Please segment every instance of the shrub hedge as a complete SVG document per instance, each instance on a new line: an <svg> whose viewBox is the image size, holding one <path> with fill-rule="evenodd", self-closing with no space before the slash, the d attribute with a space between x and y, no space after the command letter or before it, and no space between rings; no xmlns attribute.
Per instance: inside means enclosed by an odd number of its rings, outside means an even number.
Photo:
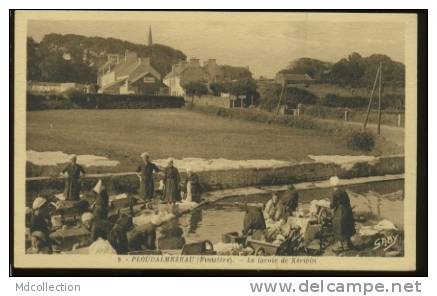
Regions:
<svg viewBox="0 0 437 296"><path fill-rule="evenodd" d="M320 105L332 107L355 108L365 108L368 106L369 98L360 96L343 96L336 94L327 94L327 95L319 99ZM382 109L390 109L403 110L405 105L405 100L404 96L398 95L388 94L382 96L381 105ZM372 108L377 108L378 102L378 98L374 97L373 101Z"/></svg>
<svg viewBox="0 0 437 296"><path fill-rule="evenodd" d="M285 125L291 127L306 129L313 129L322 130L329 133L336 133L340 131L349 130L349 127L343 126L340 122L339 124L335 123L326 124L305 116L298 117L290 115L277 115L274 113L258 108L248 108L242 109L238 108L232 109L218 107L209 105L205 106L194 105L190 103L185 108L195 111L198 111L215 115L222 117L246 120L270 124L274 124Z"/></svg>
<svg viewBox="0 0 437 296"><path fill-rule="evenodd" d="M72 93L61 95L35 95L28 93L27 96L27 111L54 109L137 109L168 108L179 108L185 105L184 97L168 96L129 95L90 94Z"/></svg>
<svg viewBox="0 0 437 296"><path fill-rule="evenodd" d="M353 108L331 107L319 105L304 105L304 109L303 111L305 115L322 118L341 120L343 121L345 114L345 110L348 110L348 120L350 121L363 122L367 112L367 108ZM404 110L397 110L383 109L381 115L381 124L387 125L398 126L398 115L401 114L401 127L404 123ZM369 123L378 123L378 114L377 110L373 108L369 115Z"/></svg>
<svg viewBox="0 0 437 296"><path fill-rule="evenodd" d="M307 90L295 87L288 87L284 97L285 98L282 102L282 104L286 104L287 106L292 108L296 108L298 104L316 104L318 100L317 96ZM282 87L278 84L274 84L267 88L260 90L260 95L259 106L265 109L272 111L276 109L278 104L280 95L282 91Z"/></svg>
<svg viewBox="0 0 437 296"><path fill-rule="evenodd" d="M372 150L375 146L376 142L375 135L368 131L351 131L345 136L345 140L347 147L353 150L361 151L365 151L367 152Z"/></svg>

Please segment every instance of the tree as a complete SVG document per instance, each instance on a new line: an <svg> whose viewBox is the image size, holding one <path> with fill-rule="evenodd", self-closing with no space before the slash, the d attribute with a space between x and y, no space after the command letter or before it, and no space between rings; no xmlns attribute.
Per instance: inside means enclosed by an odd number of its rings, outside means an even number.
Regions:
<svg viewBox="0 0 437 296"><path fill-rule="evenodd" d="M204 82L198 81L193 81L186 83L183 85L182 86L188 96L201 96L207 94L208 94L208 90L207 86Z"/></svg>
<svg viewBox="0 0 437 296"><path fill-rule="evenodd" d="M287 69L281 71L285 73L300 74L308 74L311 78L316 79L321 79L326 71L333 65L329 62L325 62L320 60L309 58L303 57L305 58L300 58L293 61L288 65Z"/></svg>
<svg viewBox="0 0 437 296"><path fill-rule="evenodd" d="M383 68L383 79L385 83L396 83L400 85L400 86L404 86L405 80L405 65L399 62L394 61L389 57L385 55L375 54L364 58L365 68L365 72L362 78L362 85L370 85L375 78L376 73L381 61Z"/></svg>
<svg viewBox="0 0 437 296"><path fill-rule="evenodd" d="M95 83L97 79L97 70L101 65L107 61L107 53L124 55L126 50L135 52L141 57L151 57L151 62L154 68L163 76L169 72L173 64L186 59L186 55L180 51L164 45L156 44L149 46L129 42L113 38L89 37L72 34L53 34L46 34L40 43L36 43L32 38L28 39L28 55L27 59L28 65L28 75L29 79L40 80L50 82L68 82ZM62 56L68 52L72 59L66 60Z"/></svg>
<svg viewBox="0 0 437 296"><path fill-rule="evenodd" d="M281 92L282 92L282 88L281 84L273 83L264 87L259 90L259 99L261 107L266 109L269 110L273 110L277 106Z"/></svg>
<svg viewBox="0 0 437 296"><path fill-rule="evenodd" d="M281 92L282 94L282 98L281 102L289 107L296 108L298 104L315 104L318 98L310 92L304 89L293 87L288 87L285 89L279 84L275 83L261 89L260 90L260 105L264 108L269 110L273 110L277 107L280 100Z"/></svg>
<svg viewBox="0 0 437 296"><path fill-rule="evenodd" d="M380 61L383 65L383 82L403 86L405 82L405 65L399 62L394 61L388 56L380 54L373 54L367 57L362 57L358 52L352 52L347 58L343 58L334 64L310 58L300 58L293 61L289 64L287 68L280 71L277 73L303 74L307 74L314 78L329 81L334 84L338 84L347 87L369 87L373 83Z"/></svg>
<svg viewBox="0 0 437 296"><path fill-rule="evenodd" d="M225 81L231 81L248 79L252 79L252 74L248 68L243 67L239 67L227 65L222 65L221 68Z"/></svg>
<svg viewBox="0 0 437 296"><path fill-rule="evenodd" d="M238 96L239 95L245 95L249 96L253 95L257 93L256 88L256 82L251 78L247 78L235 81L229 83L229 92L234 95Z"/></svg>
<svg viewBox="0 0 437 296"><path fill-rule="evenodd" d="M346 59L342 59L338 62L334 64L331 71L330 78L333 83L338 84L345 86L349 86L356 87L360 86L362 82L362 78L366 71L364 62L362 58L359 54L354 52Z"/></svg>
<svg viewBox="0 0 437 296"><path fill-rule="evenodd" d="M237 96L244 96L248 99L250 99L252 104L256 105L259 97L259 92L258 94L257 89L256 82L251 78L246 78L240 80L234 81L229 83L229 90L230 94Z"/></svg>
<svg viewBox="0 0 437 296"><path fill-rule="evenodd" d="M27 80L40 80L41 74L39 67L40 59L39 55L38 54L38 45L33 38L29 37L27 39Z"/></svg>
<svg viewBox="0 0 437 296"><path fill-rule="evenodd" d="M221 94L222 93L227 91L225 84L216 82L209 84L209 88L214 96L220 96Z"/></svg>
<svg viewBox="0 0 437 296"><path fill-rule="evenodd" d="M333 65L330 75L330 79L332 83L348 86L357 87L371 87L381 61L383 65L383 78L385 83L392 83L404 85L405 75L405 68L404 64L392 60L386 55L375 54L368 57L363 58L357 53L353 53L346 59L342 59Z"/></svg>

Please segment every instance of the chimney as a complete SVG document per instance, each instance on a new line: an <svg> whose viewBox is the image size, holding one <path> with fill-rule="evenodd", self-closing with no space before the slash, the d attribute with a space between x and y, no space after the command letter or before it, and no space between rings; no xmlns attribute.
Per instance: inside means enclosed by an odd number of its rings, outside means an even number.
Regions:
<svg viewBox="0 0 437 296"><path fill-rule="evenodd" d="M209 59L205 61L204 62L203 64L206 68L206 66L215 65L216 65L216 59Z"/></svg>
<svg viewBox="0 0 437 296"><path fill-rule="evenodd" d="M193 65L199 65L200 67L199 59L193 57L193 58L190 59L190 64Z"/></svg>

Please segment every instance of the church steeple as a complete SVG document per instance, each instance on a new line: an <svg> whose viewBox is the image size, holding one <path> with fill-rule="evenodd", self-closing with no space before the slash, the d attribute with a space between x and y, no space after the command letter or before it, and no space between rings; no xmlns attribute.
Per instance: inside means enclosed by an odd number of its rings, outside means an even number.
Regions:
<svg viewBox="0 0 437 296"><path fill-rule="evenodd" d="M152 37L152 31L151 26L150 24L149 29L148 42L148 46L152 46L153 42Z"/></svg>

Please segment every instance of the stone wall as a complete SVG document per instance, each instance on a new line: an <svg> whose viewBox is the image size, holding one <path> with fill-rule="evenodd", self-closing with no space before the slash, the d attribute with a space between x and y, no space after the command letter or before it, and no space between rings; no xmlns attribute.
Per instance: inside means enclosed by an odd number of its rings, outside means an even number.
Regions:
<svg viewBox="0 0 437 296"><path fill-rule="evenodd" d="M198 172L199 178L202 186L205 191L230 188L267 185L277 185L315 181L325 180L334 175L336 175L343 179L394 174L400 174L404 173L404 156L400 155L393 156L382 156L371 162L358 162L342 165L334 163L306 162L288 166L256 169L236 169ZM86 175L82 182L82 188L84 191L91 190L98 179L102 179L107 186L111 194L124 192L131 193L135 193L139 185L139 181L136 173L119 173L117 174L104 174ZM62 192L64 187L64 179L61 177L36 177L26 179L26 200L29 205L37 193L50 194ZM155 180L158 184L160 176L158 174ZM182 174L182 181L185 177L184 172Z"/></svg>

